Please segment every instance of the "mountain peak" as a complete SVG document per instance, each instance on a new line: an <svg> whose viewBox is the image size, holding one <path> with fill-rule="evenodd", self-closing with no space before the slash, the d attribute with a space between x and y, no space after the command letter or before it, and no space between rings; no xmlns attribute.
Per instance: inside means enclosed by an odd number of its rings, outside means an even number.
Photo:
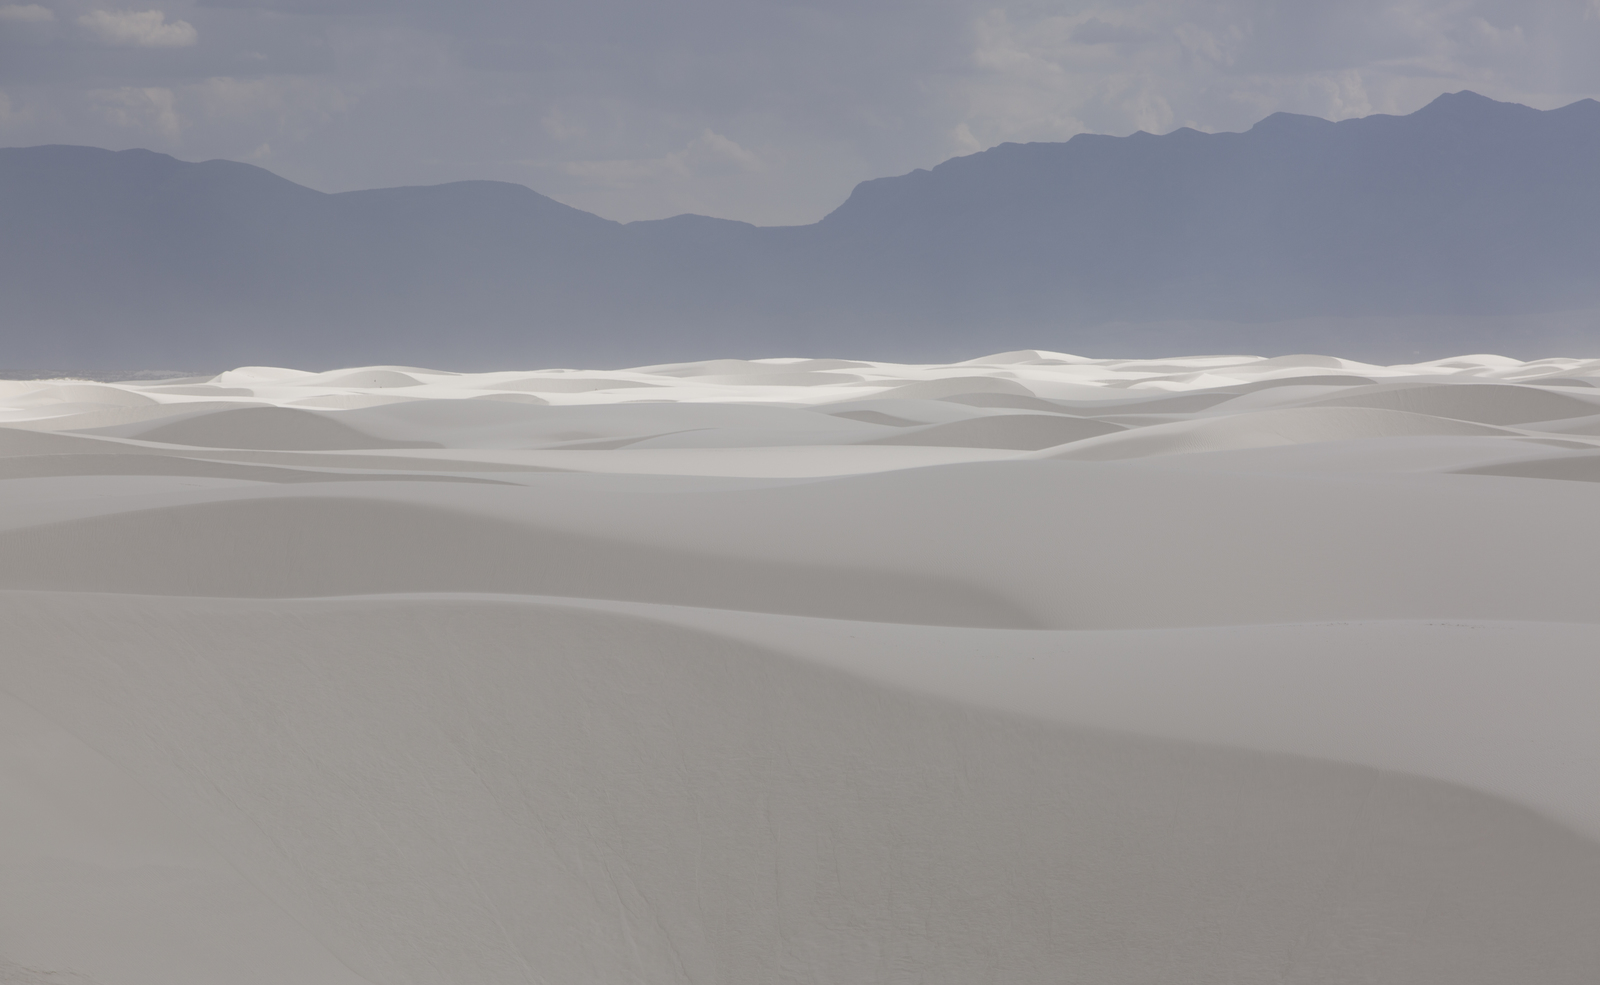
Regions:
<svg viewBox="0 0 1600 985"><path fill-rule="evenodd" d="M1539 111L1518 103L1498 101L1469 90L1462 90L1457 92L1442 94L1411 115L1422 117L1481 117L1484 113L1499 112L1510 112L1535 113Z"/></svg>
<svg viewBox="0 0 1600 985"><path fill-rule="evenodd" d="M1320 117L1309 115L1286 112L1276 112L1262 119L1250 128L1254 131L1293 131L1331 125L1330 121Z"/></svg>

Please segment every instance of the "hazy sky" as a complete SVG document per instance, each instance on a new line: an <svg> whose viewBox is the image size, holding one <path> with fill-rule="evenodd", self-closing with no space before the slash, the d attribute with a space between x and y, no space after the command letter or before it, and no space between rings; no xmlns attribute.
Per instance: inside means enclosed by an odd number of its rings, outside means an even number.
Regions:
<svg viewBox="0 0 1600 985"><path fill-rule="evenodd" d="M856 181L910 170L1007 141L1063 140L1078 132L1237 130L1278 109L1335 118L1414 110L1442 92L1465 88L1547 109L1600 93L1600 0L1337 0L1112 3L1068 0L816 0L807 3L748 0L154 0L44 0L22 4L0 0L0 146L67 143L156 149L191 161L219 157L255 162L296 181L327 191L479 178L514 181L609 218L633 220L691 211L766 224L812 222L841 202Z"/></svg>

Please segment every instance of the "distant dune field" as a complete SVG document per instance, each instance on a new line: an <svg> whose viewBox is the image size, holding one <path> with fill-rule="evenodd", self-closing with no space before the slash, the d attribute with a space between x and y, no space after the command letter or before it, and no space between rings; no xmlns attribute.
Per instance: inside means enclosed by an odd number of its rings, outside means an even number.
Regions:
<svg viewBox="0 0 1600 985"><path fill-rule="evenodd" d="M1387 367L1316 355L1106 360L1027 350L940 366L815 359L718 360L607 371L560 369L462 374L391 365L312 373L254 366L185 380L0 380L0 983L36 985L437 985L554 982L1293 985L1591 985L1600 979L1600 658L1600 360L1467 357Z"/></svg>

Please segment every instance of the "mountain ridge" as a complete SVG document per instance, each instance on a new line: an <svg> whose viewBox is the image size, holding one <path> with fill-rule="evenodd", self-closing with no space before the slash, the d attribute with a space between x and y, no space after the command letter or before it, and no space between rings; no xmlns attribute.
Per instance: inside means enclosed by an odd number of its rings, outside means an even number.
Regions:
<svg viewBox="0 0 1600 985"><path fill-rule="evenodd" d="M1020 347L1068 349L1250 343L1264 349L1319 340L1258 326L1321 319L1513 319L1600 306L1600 102L1588 98L1548 112L1464 92L1443 95L1415 113L1337 120L1275 112L1244 132L1078 135L1064 142L1008 143L905 174L860 182L842 204L813 225L765 227L692 214L622 224L562 204L522 185L484 180L323 194L250 164L220 160L190 163L146 150L112 151L63 145L0 149L0 357L14 366L98 361L330 364L379 361L463 365L500 361L638 363L704 356L839 353L903 360ZM1460 349L1435 326L1414 338L1328 338L1320 348ZM1162 335L1164 323L1206 327Z"/></svg>

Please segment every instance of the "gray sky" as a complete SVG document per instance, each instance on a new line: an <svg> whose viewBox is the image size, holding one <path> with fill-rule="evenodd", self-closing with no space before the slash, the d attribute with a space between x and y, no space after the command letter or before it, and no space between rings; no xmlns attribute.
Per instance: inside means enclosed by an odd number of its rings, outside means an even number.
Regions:
<svg viewBox="0 0 1600 985"><path fill-rule="evenodd" d="M583 0L579 2L366 0L0 0L0 146L64 143L151 148L192 161L218 157L249 161L326 192L484 177L517 182L607 218L629 220L695 212L768 224L812 222L840 203L859 180L900 173L1007 141L1063 140L1079 132L1237 130L1278 109L1339 118L1416 109L1442 92L1466 89L1547 109L1600 93L1600 0L1330 0L1107 3L1090 0L812 0Z"/></svg>

